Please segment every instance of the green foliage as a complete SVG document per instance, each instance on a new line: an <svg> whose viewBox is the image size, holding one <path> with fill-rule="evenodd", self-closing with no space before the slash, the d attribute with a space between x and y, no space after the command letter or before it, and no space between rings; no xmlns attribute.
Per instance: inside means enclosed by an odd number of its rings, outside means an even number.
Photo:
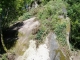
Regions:
<svg viewBox="0 0 80 60"><path fill-rule="evenodd" d="M58 18L59 15L63 14L63 13L62 9L65 8L66 8L62 0L58 0L56 1L51 1L46 4L46 5L41 8L38 14L39 19L43 20L47 19L51 19L50 20Z"/></svg>
<svg viewBox="0 0 80 60"><path fill-rule="evenodd" d="M24 10L22 9L24 6L24 0L8 0L10 1L4 0L0 0L0 35L2 34L3 36L3 30L7 30L5 29L8 28L13 22L14 24L16 20L17 22L18 17L23 14ZM2 37L0 36L2 38L4 37ZM1 43L3 43L2 41ZM2 40L3 39L1 39L1 40ZM4 45L5 45L5 44L4 43ZM0 49L1 49L1 48L0 47ZM4 48L4 50L5 50L5 49ZM1 51L0 50L0 52L1 52Z"/></svg>
<svg viewBox="0 0 80 60"><path fill-rule="evenodd" d="M44 36L47 36L45 35L49 32L45 29L48 29L46 27L42 25L38 31L35 38L37 40L43 40Z"/></svg>
<svg viewBox="0 0 80 60"><path fill-rule="evenodd" d="M39 30L35 39L40 40L42 40L42 36L44 32L43 30Z"/></svg>
<svg viewBox="0 0 80 60"><path fill-rule="evenodd" d="M50 0L41 0L42 4L43 5L47 4Z"/></svg>
<svg viewBox="0 0 80 60"><path fill-rule="evenodd" d="M71 37L70 41L73 46L77 48L79 48L80 44L79 46L80 42L80 30L79 32L80 28L80 0L75 0L71 1L72 0L68 1L67 1L69 5L68 8L68 14L71 20L71 35L70 39Z"/></svg>
<svg viewBox="0 0 80 60"><path fill-rule="evenodd" d="M61 41L62 45L65 45L66 41L65 42L66 38L66 23L65 19L61 20L58 16L61 16L59 15L63 14L62 8L65 7L65 6L62 0L58 0L56 1L49 1L46 5L41 8L37 14L39 20L41 24L41 26L39 27L41 27L37 34L37 36L36 34L37 39L42 40L42 37L48 35L47 34L47 33L51 31L54 31L55 32L57 36L57 41L58 39L60 43ZM44 30L42 29L41 29L43 26ZM45 32L46 32L47 32L46 34ZM44 32L45 34L44 36ZM63 23L62 24L62 22L63 22Z"/></svg>
<svg viewBox="0 0 80 60"><path fill-rule="evenodd" d="M2 9L1 7L0 9L0 13L1 13Z"/></svg>
<svg viewBox="0 0 80 60"><path fill-rule="evenodd" d="M1 3L1 10L2 8L1 15L1 20L2 20L1 24L2 28L6 28L7 27L13 22L16 20L17 20L17 19L23 12L22 8L24 4L23 5L24 1L22 0L13 0L15 1L11 0L10 1L2 0L4 1L0 1Z"/></svg>
<svg viewBox="0 0 80 60"><path fill-rule="evenodd" d="M21 17L20 15L19 20L25 20L30 18L31 17L33 16L28 12L26 13L24 13Z"/></svg>
<svg viewBox="0 0 80 60"><path fill-rule="evenodd" d="M5 54L2 55L2 60L8 60L7 55Z"/></svg>
<svg viewBox="0 0 80 60"><path fill-rule="evenodd" d="M40 9L40 7L36 8L33 8L29 11L24 13L23 15L19 17L19 20L25 20L30 18L34 16L36 16L36 15Z"/></svg>
<svg viewBox="0 0 80 60"><path fill-rule="evenodd" d="M55 30L54 30L57 36L57 40L59 40L60 44L61 42L63 46L66 45L66 40L65 42L66 38L66 22L62 22L64 23L60 23L55 26Z"/></svg>
<svg viewBox="0 0 80 60"><path fill-rule="evenodd" d="M35 1L33 0L25 0L27 4L29 4L30 5L32 1Z"/></svg>

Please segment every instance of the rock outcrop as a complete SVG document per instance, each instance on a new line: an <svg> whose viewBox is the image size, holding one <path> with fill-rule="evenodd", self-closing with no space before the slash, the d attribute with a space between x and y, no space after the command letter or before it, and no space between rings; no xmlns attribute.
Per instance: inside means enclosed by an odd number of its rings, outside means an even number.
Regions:
<svg viewBox="0 0 80 60"><path fill-rule="evenodd" d="M29 37L30 35L35 34L38 30L40 25L39 21L35 20L36 18L37 17L33 17L33 18L23 21L23 26L20 27L18 31L18 39L14 48L13 49L14 52L16 53L17 57L15 60L66 60L66 57L62 51L63 50L60 50L58 42L56 39L56 37L55 33L51 32L48 34L44 40L44 42L37 47L37 43L36 45L37 41L32 39L33 40L29 39Z"/></svg>
<svg viewBox="0 0 80 60"><path fill-rule="evenodd" d="M18 31L18 39L14 48L13 49L16 54L17 52L17 55L21 55L25 52L29 45L29 37L32 33L33 34L37 32L40 25L41 24L37 21L35 21L35 18L37 17L32 17L34 18L31 18L22 22L23 24L24 25L20 27Z"/></svg>
<svg viewBox="0 0 80 60"><path fill-rule="evenodd" d="M36 41L34 40L30 40L29 43L29 48L25 51L23 55L18 57L16 60L62 60L60 59L66 60L64 55L59 48L58 43L56 40L56 35L54 33L50 33L46 38L43 44L40 44L38 48L36 48Z"/></svg>

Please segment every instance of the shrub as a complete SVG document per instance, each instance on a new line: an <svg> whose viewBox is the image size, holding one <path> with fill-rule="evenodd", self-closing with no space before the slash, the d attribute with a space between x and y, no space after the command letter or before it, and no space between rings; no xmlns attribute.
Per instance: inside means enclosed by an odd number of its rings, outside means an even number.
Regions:
<svg viewBox="0 0 80 60"><path fill-rule="evenodd" d="M54 30L57 36L57 39L63 46L66 45L66 23L65 22L63 23L56 24L55 30Z"/></svg>
<svg viewBox="0 0 80 60"><path fill-rule="evenodd" d="M46 36L46 35L48 32L46 28L46 26L42 25L38 31L36 35L36 38L35 39L39 40L43 40L43 37Z"/></svg>

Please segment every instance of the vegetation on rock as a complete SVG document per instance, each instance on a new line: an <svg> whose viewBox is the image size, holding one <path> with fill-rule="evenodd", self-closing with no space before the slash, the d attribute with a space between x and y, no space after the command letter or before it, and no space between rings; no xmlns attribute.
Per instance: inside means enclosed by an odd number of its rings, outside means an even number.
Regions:
<svg viewBox="0 0 80 60"><path fill-rule="evenodd" d="M16 40L18 37L18 31L14 30L12 31L8 30L9 27L18 21L22 21L30 18L34 16L38 18L35 19L38 20L40 23L41 24L37 32L35 32L37 33L32 35L34 35L34 39L41 41L43 41L46 35L50 32L55 32L56 36L57 34L57 39L60 43L61 44L63 45L61 46L65 46L67 41L66 40L66 33L67 33L66 29L68 28L67 25L69 25L71 22L70 38L70 42L72 47L80 49L80 30L79 32L80 28L80 1L78 0L64 0L66 1L60 0L13 0L9 1L5 0L1 0L0 3L0 38L1 36L0 41L0 45L1 43L0 47L1 47L0 50L1 53L4 49L5 50L6 47L3 47L1 46L3 45L5 44L3 43L4 41L2 43L1 40L7 40L6 41L10 40L10 38L8 39L4 38L6 34L5 35L5 31L6 33L10 33L14 34L16 38L12 38L12 35L11 38L12 40ZM70 19L70 23L68 23L67 18L68 17L70 17L71 21ZM34 7L35 4L36 6L36 3L39 4L37 8ZM23 36L21 35L23 34L19 33L20 36ZM6 43L5 45L8 47L8 46ZM5 60L5 55L3 57ZM3 50L1 50L2 48L3 48ZM13 33L16 32L15 34ZM21 25L23 25L22 23Z"/></svg>

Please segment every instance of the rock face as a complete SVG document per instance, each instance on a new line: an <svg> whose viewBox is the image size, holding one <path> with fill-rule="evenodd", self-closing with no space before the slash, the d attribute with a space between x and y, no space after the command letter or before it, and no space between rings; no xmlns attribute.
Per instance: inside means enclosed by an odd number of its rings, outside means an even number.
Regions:
<svg viewBox="0 0 80 60"><path fill-rule="evenodd" d="M28 47L29 43L29 36L32 34L36 33L40 25L41 24L37 21L35 21L35 18L37 17L32 17L34 18L31 18L27 20L23 21L23 27L22 25L20 29L19 27L18 34L18 39L16 43L15 48L13 48L14 52L18 54L18 55L22 55L24 52L24 50L25 52Z"/></svg>
<svg viewBox="0 0 80 60"><path fill-rule="evenodd" d="M57 43L56 39L56 35L52 33L50 33L46 38L44 43L38 46L40 47L36 48L36 41L34 40L30 40L29 43L29 48L25 51L23 55L18 57L16 60L62 60L66 60L64 55L63 55L59 49L58 43ZM62 56L62 59L61 58Z"/></svg>
<svg viewBox="0 0 80 60"><path fill-rule="evenodd" d="M71 55L70 60L80 60L80 56L72 56Z"/></svg>
<svg viewBox="0 0 80 60"><path fill-rule="evenodd" d="M34 29L37 30L40 25L41 24L37 21L35 21L35 18L37 17L33 17L33 18L23 21L23 25L24 24L19 30L20 33L24 35L26 34L27 35L31 35L29 34L33 33Z"/></svg>
<svg viewBox="0 0 80 60"><path fill-rule="evenodd" d="M49 54L50 60L60 60L60 53L58 52L57 54L56 51L57 50L59 49L58 44L56 41L56 35L52 33L52 34L49 35L48 41L49 47L48 45L49 50Z"/></svg>
<svg viewBox="0 0 80 60"><path fill-rule="evenodd" d="M23 55L21 60L47 60L49 57L48 53L49 55L47 47L44 43L42 46L41 44L37 50L36 47L35 41L31 40L30 39L30 43L29 47ZM18 59L17 58L17 60L18 60Z"/></svg>
<svg viewBox="0 0 80 60"><path fill-rule="evenodd" d="M50 59L48 60L66 60L65 56L64 55L60 49L59 50L59 45L57 41L56 42L56 37L55 33L50 33L48 36L48 41L47 45L49 50L49 57Z"/></svg>

